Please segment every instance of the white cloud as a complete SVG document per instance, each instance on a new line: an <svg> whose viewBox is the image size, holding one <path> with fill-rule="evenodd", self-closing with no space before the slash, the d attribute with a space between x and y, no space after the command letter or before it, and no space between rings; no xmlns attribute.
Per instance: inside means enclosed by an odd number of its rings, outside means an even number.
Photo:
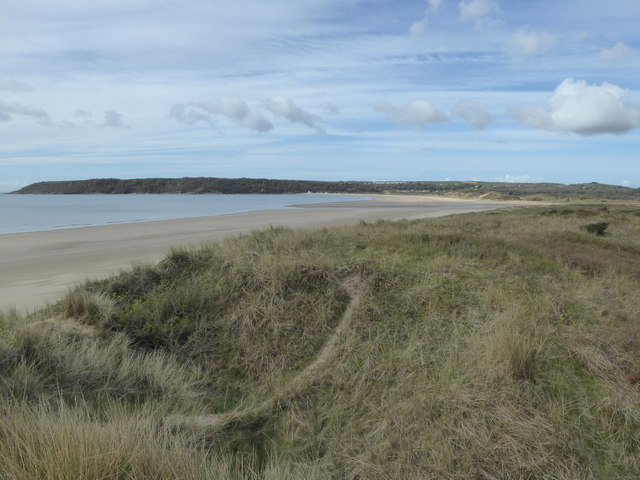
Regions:
<svg viewBox="0 0 640 480"><path fill-rule="evenodd" d="M452 110L452 114L463 118L471 125L479 129L485 129L489 124L494 122L494 120L490 113L481 107L473 100L461 100L456 104Z"/></svg>
<svg viewBox="0 0 640 480"><path fill-rule="evenodd" d="M53 123L49 115L45 110L41 108L28 106L16 103L8 103L0 100L0 122L8 122L12 120L14 116L19 116L33 119L39 121L37 122L43 125L50 126L54 124Z"/></svg>
<svg viewBox="0 0 640 480"><path fill-rule="evenodd" d="M122 114L114 110L108 110L104 112L104 121L101 126L107 127L118 128L131 128L131 126L126 123Z"/></svg>
<svg viewBox="0 0 640 480"><path fill-rule="evenodd" d="M438 123L450 120L446 115L435 108L427 100L416 100L403 107L397 107L385 100L378 100L374 106L375 110L385 115L390 119L399 124L403 124L411 126L415 128L424 128L429 123Z"/></svg>
<svg viewBox="0 0 640 480"><path fill-rule="evenodd" d="M213 115L221 115L234 122L251 130L259 132L267 132L273 129L272 123L261 114L250 109L246 102L240 99L233 97L223 96L218 99L217 103L213 104L204 102L193 102L185 104L181 103L172 105L169 113L169 117L182 123L189 124L194 124L200 121L203 121L213 126L214 122Z"/></svg>
<svg viewBox="0 0 640 480"><path fill-rule="evenodd" d="M499 7L496 1L490 0L466 0L468 1L463 1L458 4L460 21L464 22L473 21L477 22L492 13L499 12Z"/></svg>
<svg viewBox="0 0 640 480"><path fill-rule="evenodd" d="M434 10L438 9L442 4L443 2L443 0L429 0L429 7Z"/></svg>
<svg viewBox="0 0 640 480"><path fill-rule="evenodd" d="M318 116L303 110L298 106L289 98L281 96L277 96L266 101L265 106L266 109L275 116L285 118L292 123L297 123L305 125L320 134L324 134L327 132L317 123L321 118Z"/></svg>
<svg viewBox="0 0 640 480"><path fill-rule="evenodd" d="M0 76L0 90L16 92L29 92L34 89L28 84L24 82L19 81L7 76Z"/></svg>
<svg viewBox="0 0 640 480"><path fill-rule="evenodd" d="M614 47L602 49L600 52L600 58L604 61L611 64L617 64L625 62L633 58L637 54L636 50L620 42L618 42Z"/></svg>
<svg viewBox="0 0 640 480"><path fill-rule="evenodd" d="M537 107L521 108L512 110L512 115L521 122L535 128L577 133L581 135L594 135L606 133L619 134L640 126L640 109L624 101L631 95L630 91L609 83L604 83L600 86L587 84L584 80L575 81L569 77L559 85L548 100L549 108Z"/></svg>
<svg viewBox="0 0 640 480"><path fill-rule="evenodd" d="M557 40L555 36L547 32L537 32L525 29L521 29L510 38L510 48L515 55L520 56L527 57L539 55L553 49L557 45Z"/></svg>
<svg viewBox="0 0 640 480"><path fill-rule="evenodd" d="M219 98L218 103L213 105L202 104L202 108L212 113L216 113L222 115L235 122L251 130L259 132L267 132L273 129L272 123L261 114L250 109L246 102L237 98L225 96Z"/></svg>

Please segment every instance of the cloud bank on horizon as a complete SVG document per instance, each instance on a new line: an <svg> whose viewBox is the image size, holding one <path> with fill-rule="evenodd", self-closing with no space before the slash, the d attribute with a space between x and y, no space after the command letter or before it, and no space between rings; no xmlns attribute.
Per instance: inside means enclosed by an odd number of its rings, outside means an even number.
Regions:
<svg viewBox="0 0 640 480"><path fill-rule="evenodd" d="M439 179L530 179L564 182L594 181L640 186L640 30L640 3L636 0L583 0L520 2L501 0L363 0L184 1L138 0L98 3L61 0L54 5L40 0L27 0L6 4L0 14L0 139L0 186L69 178L209 175L284 178L386 180Z"/></svg>

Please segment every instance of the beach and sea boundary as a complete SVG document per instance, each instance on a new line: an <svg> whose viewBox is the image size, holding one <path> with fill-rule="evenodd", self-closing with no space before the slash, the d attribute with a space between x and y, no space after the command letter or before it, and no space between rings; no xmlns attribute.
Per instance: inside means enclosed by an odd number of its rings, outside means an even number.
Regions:
<svg viewBox="0 0 640 480"><path fill-rule="evenodd" d="M535 202L468 200L452 198L396 195L375 195L365 201L349 201L349 195L345 195L345 201L341 202L303 205L299 208L283 210L270 210L184 219L133 223L37 232L0 235L0 269L3 273L0 279L0 310L15 307L20 311L28 311L41 307L63 295L70 287L87 279L101 278L137 263L158 261L172 248L186 248L272 226L307 229L353 224L359 221L393 220L427 218L523 205L531 205Z"/></svg>

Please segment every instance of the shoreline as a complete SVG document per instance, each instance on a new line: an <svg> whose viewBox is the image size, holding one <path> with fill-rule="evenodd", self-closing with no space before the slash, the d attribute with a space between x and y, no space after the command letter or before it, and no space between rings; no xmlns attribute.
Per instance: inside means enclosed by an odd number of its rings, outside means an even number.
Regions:
<svg viewBox="0 0 640 480"><path fill-rule="evenodd" d="M3 273L0 279L0 311L13 307L22 312L31 311L59 298L71 287L88 279L102 278L137 264L160 261L172 247L192 248L202 244L273 226L303 229L348 225L363 221L414 219L435 217L541 203L489 201L394 195L371 195L369 200L308 204L284 210L265 210L192 218L106 225L22 233L0 234L0 269Z"/></svg>
<svg viewBox="0 0 640 480"><path fill-rule="evenodd" d="M25 204L13 205L12 201L0 202L0 214L6 212L9 218L8 222L0 226L0 235L49 231L137 223L197 218L269 210L290 209L292 204L328 203L344 201L348 197L343 194L308 194L242 194L238 195L210 194L193 195L183 194L128 194L44 195L26 194L21 196L34 197L34 203L28 202L35 211L39 209L53 213L54 220L45 215L38 215L26 225L12 216L12 205L19 209L25 208ZM88 203L98 209L97 213L89 210L76 215L74 210L75 202L80 197L89 197ZM104 205L102 200L93 204L95 197L109 198L108 204ZM370 199L371 195L353 195L358 200ZM211 202L202 201L202 197L219 197ZM57 206L64 213L58 217L56 210ZM128 197L138 197L133 200L130 209ZM49 196L54 198L49 204ZM241 197L239 202L233 198ZM42 198L48 199L43 204ZM199 199L194 204L192 199ZM104 210L106 215L99 214Z"/></svg>

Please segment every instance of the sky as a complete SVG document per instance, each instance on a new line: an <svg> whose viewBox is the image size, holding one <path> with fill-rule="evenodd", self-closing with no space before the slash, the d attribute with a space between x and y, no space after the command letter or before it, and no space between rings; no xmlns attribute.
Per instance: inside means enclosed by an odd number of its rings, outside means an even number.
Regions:
<svg viewBox="0 0 640 480"><path fill-rule="evenodd" d="M0 191L9 191L37 181L109 177L124 178L204 176L336 180L466 180L569 183L596 182L640 187L640 0L92 0L4 0L0 9Z"/></svg>

